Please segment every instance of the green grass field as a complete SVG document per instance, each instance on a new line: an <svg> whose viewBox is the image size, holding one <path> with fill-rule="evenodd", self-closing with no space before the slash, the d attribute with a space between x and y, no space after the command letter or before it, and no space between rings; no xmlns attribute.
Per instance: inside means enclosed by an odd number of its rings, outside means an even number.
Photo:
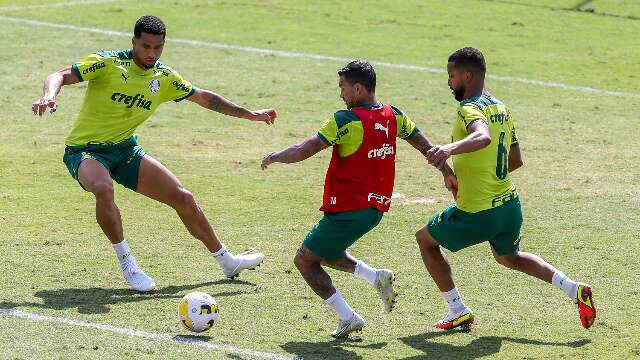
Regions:
<svg viewBox="0 0 640 360"><path fill-rule="evenodd" d="M306 359L472 359L484 357L510 359L584 358L591 359L640 357L640 326L637 321L639 288L640 180L638 142L640 4L630 0L560 1L491 0L479 1L336 1L121 1L57 7L11 8L48 2L0 0L0 71L2 113L0 121L0 307L153 333L187 335L177 320L177 301L191 290L205 291L218 299L222 321L210 332L190 339ZM127 289L108 241L95 222L93 195L83 192L62 164L63 143L82 101L86 83L62 89L57 113L38 119L30 111L31 103L41 95L42 80L49 74L97 50L128 48L130 38L14 21L22 19L131 33L135 20L146 13L160 16L168 26L168 37L348 58L358 58L444 69L449 53L468 44L484 50L491 75L518 77L628 93L624 96L508 81L488 80L490 91L510 106L516 119L525 166L513 174L526 213L521 248L539 254L571 277L592 283L599 313L597 322L588 332L581 327L574 306L559 289L496 265L486 243L449 256L456 280L466 303L476 311L477 323L470 333L442 333L429 327L446 312L446 306L423 266L413 235L431 215L451 202L438 174L406 143L399 144L396 189L410 199L427 199L426 204L396 203L380 225L352 248L353 254L374 266L393 269L397 274L398 304L393 313L385 314L374 291L360 279L331 270L336 287L368 323L356 341L336 342L328 335L335 325L335 315L306 285L292 263L296 248L318 218L324 174L331 153L327 151L296 165L275 164L265 173L258 168L263 155L312 135L331 114L344 106L338 95L336 71L342 62L285 56L168 42L162 59L199 87L211 89L251 108L275 107L279 113L276 127L267 127L209 112L190 102L164 105L138 132L144 150L167 165L194 194L229 249L238 252L257 246L268 256L258 271L243 273L239 281L227 281L202 245L188 234L173 210L118 186L116 195L125 226L125 234L139 263L159 284L155 293L138 295ZM0 314L0 358L253 358L248 355ZM448 142L457 104L448 90L446 74L378 66L378 98L402 108L434 142Z"/></svg>

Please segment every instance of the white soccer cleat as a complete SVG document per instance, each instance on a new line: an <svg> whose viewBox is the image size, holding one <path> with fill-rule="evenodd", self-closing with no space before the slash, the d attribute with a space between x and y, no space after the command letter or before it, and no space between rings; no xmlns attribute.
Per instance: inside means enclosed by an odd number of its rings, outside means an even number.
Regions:
<svg viewBox="0 0 640 360"><path fill-rule="evenodd" d="M228 278L233 279L237 277L241 271L248 269L253 270L262 263L264 258L264 254L260 253L250 253L246 252L234 256L236 263L235 268L228 268L224 267L222 268L224 275Z"/></svg>
<svg viewBox="0 0 640 360"><path fill-rule="evenodd" d="M395 279L395 276L391 270L385 269L381 269L376 272L376 276L375 287L383 303L384 308L386 312L391 312L395 306L397 293L393 290L393 283Z"/></svg>
<svg viewBox="0 0 640 360"><path fill-rule="evenodd" d="M337 327L331 334L332 337L337 338L346 338L350 333L354 332L358 332L362 331L363 327L364 327L365 323L362 317L355 312L354 312L351 318L347 320L340 320Z"/></svg>
<svg viewBox="0 0 640 360"><path fill-rule="evenodd" d="M150 291L154 289L156 285L153 279L147 275L141 270L133 256L129 254L126 258L121 265L121 270L123 275L129 283L132 288L137 291L142 292L146 292Z"/></svg>

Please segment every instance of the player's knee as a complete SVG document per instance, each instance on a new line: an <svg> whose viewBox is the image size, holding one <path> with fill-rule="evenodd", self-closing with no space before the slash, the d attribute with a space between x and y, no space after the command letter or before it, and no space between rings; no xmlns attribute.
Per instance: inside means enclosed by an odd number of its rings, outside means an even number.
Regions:
<svg viewBox="0 0 640 360"><path fill-rule="evenodd" d="M495 260L501 265L510 269L517 269L518 267L518 261L517 256L513 255L508 255L504 256L495 256Z"/></svg>
<svg viewBox="0 0 640 360"><path fill-rule="evenodd" d="M306 269L307 263L304 258L300 253L296 253L296 254L293 259L293 262L297 269L302 272L303 271Z"/></svg>
<svg viewBox="0 0 640 360"><path fill-rule="evenodd" d="M437 247L438 245L431 237L426 228L422 228L415 233L415 239L418 244L421 248L424 248Z"/></svg>
<svg viewBox="0 0 640 360"><path fill-rule="evenodd" d="M192 193L186 189L180 186L175 192L173 196L173 200L171 205L177 210L188 210L195 209L196 206L195 199Z"/></svg>
<svg viewBox="0 0 640 360"><path fill-rule="evenodd" d="M99 180L91 184L90 188L95 196L97 201L112 201L114 197L114 190L113 183L110 181Z"/></svg>

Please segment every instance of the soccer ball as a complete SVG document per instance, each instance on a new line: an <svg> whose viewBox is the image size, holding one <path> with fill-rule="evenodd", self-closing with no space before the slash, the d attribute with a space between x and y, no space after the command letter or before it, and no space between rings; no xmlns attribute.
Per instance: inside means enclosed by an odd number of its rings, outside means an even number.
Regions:
<svg viewBox="0 0 640 360"><path fill-rule="evenodd" d="M183 297L179 304L179 320L186 329L195 332L202 332L207 330L213 326L217 321L219 316L219 312L217 304L213 297L203 292L191 292Z"/></svg>

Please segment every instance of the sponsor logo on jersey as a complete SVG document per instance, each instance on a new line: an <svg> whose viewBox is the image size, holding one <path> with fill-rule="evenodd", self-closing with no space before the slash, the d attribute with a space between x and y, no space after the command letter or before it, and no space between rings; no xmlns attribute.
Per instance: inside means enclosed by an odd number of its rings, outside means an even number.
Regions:
<svg viewBox="0 0 640 360"><path fill-rule="evenodd" d="M107 65L103 62L99 62L93 64L89 67L83 70L82 73L84 75L94 72L105 67Z"/></svg>
<svg viewBox="0 0 640 360"><path fill-rule="evenodd" d="M171 84L173 84L178 92L179 91L189 92L190 90L188 86L186 84L178 82L179 81L175 81Z"/></svg>
<svg viewBox="0 0 640 360"><path fill-rule="evenodd" d="M390 145L385 143L382 147L377 149L373 149L368 152L368 158L375 158L380 157L378 158L384 159L389 155L395 154L394 153L394 147Z"/></svg>
<svg viewBox="0 0 640 360"><path fill-rule="evenodd" d="M368 195L368 199L366 199L370 202L373 201L379 203L383 205L389 205L391 201L391 199L392 198L381 195L374 193L369 193Z"/></svg>
<svg viewBox="0 0 640 360"><path fill-rule="evenodd" d="M157 79L153 79L149 84L149 90L151 93L155 93L159 91L160 89L160 81Z"/></svg>
<svg viewBox="0 0 640 360"><path fill-rule="evenodd" d="M121 73L121 75L125 82L126 83L129 77L127 76L123 73Z"/></svg>
<svg viewBox="0 0 640 360"><path fill-rule="evenodd" d="M112 101L125 104L127 108L137 107L149 110L152 104L152 100L146 100L142 94L136 94L133 96L121 93L113 93L111 97Z"/></svg>
<svg viewBox="0 0 640 360"><path fill-rule="evenodd" d="M507 119L507 114L505 113L500 113L498 114L494 114L490 116L490 122L493 123L500 122L498 123L503 124Z"/></svg>

